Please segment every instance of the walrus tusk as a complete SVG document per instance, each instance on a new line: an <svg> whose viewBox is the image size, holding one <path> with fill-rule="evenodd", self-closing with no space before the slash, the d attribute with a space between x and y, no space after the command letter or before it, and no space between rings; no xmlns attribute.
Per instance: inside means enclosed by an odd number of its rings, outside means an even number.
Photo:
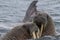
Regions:
<svg viewBox="0 0 60 40"><path fill-rule="evenodd" d="M33 38L36 39L36 35L34 31L33 34Z"/></svg>
<svg viewBox="0 0 60 40"><path fill-rule="evenodd" d="M40 30L38 28L37 37L37 38L41 37L39 36Z"/></svg>
<svg viewBox="0 0 60 40"><path fill-rule="evenodd" d="M37 33L33 32L33 38L35 39L41 37L39 35L40 31L39 28Z"/></svg>
<svg viewBox="0 0 60 40"><path fill-rule="evenodd" d="M43 25L42 23L40 33L40 37L41 37L43 29Z"/></svg>
<svg viewBox="0 0 60 40"><path fill-rule="evenodd" d="M43 30L43 23L41 26L41 31L39 28L37 34L34 32L33 33L33 37L34 39L39 38L41 37Z"/></svg>

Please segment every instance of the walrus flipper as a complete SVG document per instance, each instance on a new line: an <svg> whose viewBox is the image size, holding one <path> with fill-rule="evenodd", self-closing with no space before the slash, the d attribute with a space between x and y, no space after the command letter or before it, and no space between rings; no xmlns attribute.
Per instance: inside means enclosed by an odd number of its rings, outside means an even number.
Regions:
<svg viewBox="0 0 60 40"><path fill-rule="evenodd" d="M35 14L37 10L36 9L36 3L39 1L35 0L37 1L33 1L28 8L26 12L26 14L24 18L23 22L26 22L28 20L33 20L31 19L30 18L33 13Z"/></svg>

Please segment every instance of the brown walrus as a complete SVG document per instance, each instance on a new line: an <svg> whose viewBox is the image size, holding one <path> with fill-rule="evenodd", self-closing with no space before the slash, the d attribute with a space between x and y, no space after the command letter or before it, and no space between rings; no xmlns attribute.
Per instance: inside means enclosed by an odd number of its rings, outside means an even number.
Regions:
<svg viewBox="0 0 60 40"><path fill-rule="evenodd" d="M35 39L37 37L34 35L37 35L38 29L38 27L36 26L37 25L31 22L27 22L29 23L24 23L15 27L5 35L3 37L2 36L0 40L24 40L31 39Z"/></svg>
<svg viewBox="0 0 60 40"><path fill-rule="evenodd" d="M55 30L54 23L52 19L48 14L48 13L43 12L39 11L37 11L36 7L36 3L39 1L34 1L30 4L29 8L28 8L24 19L23 22L29 22L27 21L32 22L33 20L34 24L35 22L38 27L39 27L40 31L40 38L41 36L50 35L55 35ZM43 25L42 27L40 26Z"/></svg>

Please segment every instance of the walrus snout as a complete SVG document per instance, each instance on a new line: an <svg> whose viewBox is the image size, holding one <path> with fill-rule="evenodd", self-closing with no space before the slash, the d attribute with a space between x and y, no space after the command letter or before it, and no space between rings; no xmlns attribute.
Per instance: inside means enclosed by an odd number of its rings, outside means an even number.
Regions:
<svg viewBox="0 0 60 40"><path fill-rule="evenodd" d="M47 23L47 18L42 16L40 16L36 15L38 16L34 17L34 24L35 22L37 26L41 26L41 24L46 25Z"/></svg>

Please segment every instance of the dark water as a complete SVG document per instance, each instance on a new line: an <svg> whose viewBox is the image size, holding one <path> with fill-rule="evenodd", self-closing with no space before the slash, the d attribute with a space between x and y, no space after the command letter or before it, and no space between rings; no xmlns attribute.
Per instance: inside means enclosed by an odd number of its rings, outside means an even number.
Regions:
<svg viewBox="0 0 60 40"><path fill-rule="evenodd" d="M3 34L10 30L12 27L14 25L21 22L23 19L27 9L29 5L33 0L0 0L0 34ZM41 11L45 11L48 12L49 16L50 14L53 19L55 23L55 27L57 32L60 32L60 26L59 28L60 24L60 0L39 0L39 2L37 4L37 9Z"/></svg>

